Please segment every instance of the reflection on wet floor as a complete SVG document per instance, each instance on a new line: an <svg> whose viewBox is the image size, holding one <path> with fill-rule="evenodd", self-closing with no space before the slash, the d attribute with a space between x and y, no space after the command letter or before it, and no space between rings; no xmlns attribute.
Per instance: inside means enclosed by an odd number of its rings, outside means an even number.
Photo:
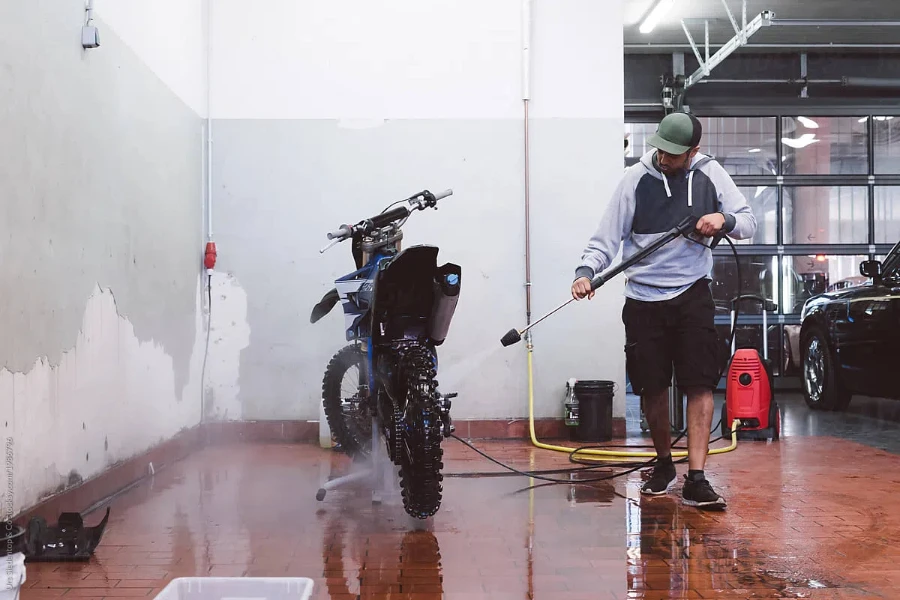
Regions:
<svg viewBox="0 0 900 600"><path fill-rule="evenodd" d="M680 480L667 497L646 498L638 494L644 472L600 482L590 480L611 474L610 466L558 477L572 481L556 485L525 477L446 477L444 506L433 520L418 523L405 515L397 492L375 506L365 483L335 490L316 503L315 492L324 480L345 474L350 465L343 456L313 446L252 444L209 447L168 468L115 500L106 536L91 561L83 564L31 564L21 599L154 597L174 576L304 576L315 580L315 599L521 599L808 598L897 597L900 578L900 513L895 500L900 489L899 457L844 439L812 435L809 429L776 442L741 443L735 451L711 457L706 473L730 503L726 512L704 512L680 504ZM483 450L521 470L571 467L567 455L540 450L521 442L475 442ZM449 474L499 470L460 443L447 440L445 464ZM800 432L805 407L788 403L785 411ZM94 524L102 515L96 511L85 523Z"/></svg>
<svg viewBox="0 0 900 600"><path fill-rule="evenodd" d="M790 437L803 436L833 436L853 441L891 452L900 454L900 401L895 400L855 396L847 410L838 412L813 411L808 408L799 393L791 392L776 393L776 400L783 413L783 434ZM629 395L626 402L628 436L642 436L640 425L639 398ZM717 421L723 397L717 394L714 412Z"/></svg>

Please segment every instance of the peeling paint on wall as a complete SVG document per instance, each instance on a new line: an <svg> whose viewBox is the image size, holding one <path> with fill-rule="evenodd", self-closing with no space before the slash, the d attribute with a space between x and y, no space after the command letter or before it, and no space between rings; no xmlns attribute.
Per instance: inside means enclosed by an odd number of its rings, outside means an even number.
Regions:
<svg viewBox="0 0 900 600"><path fill-rule="evenodd" d="M26 374L0 370L0 412L3 416L3 435L12 440L13 506L14 514L46 497L94 477L111 466L141 453L200 422L200 371L203 358L205 331L199 306L193 329L194 349L189 365L190 377L178 394L173 393L175 374L173 359L157 342L139 340L131 323L117 312L115 298L110 290L97 287L89 298L75 346L61 355L59 364L54 366L45 358L38 359ZM8 506L8 486L1 486L0 506ZM196 299L200 299L199 278Z"/></svg>

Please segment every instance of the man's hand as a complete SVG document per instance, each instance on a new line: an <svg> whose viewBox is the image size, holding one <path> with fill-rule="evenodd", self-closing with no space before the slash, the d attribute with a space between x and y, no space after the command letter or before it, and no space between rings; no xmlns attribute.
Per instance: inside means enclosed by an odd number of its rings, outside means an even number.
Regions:
<svg viewBox="0 0 900 600"><path fill-rule="evenodd" d="M594 297L595 292L591 287L591 280L583 276L575 281L572 286L572 295L576 300L580 300L586 297L590 300Z"/></svg>
<svg viewBox="0 0 900 600"><path fill-rule="evenodd" d="M696 231L706 237L712 237L718 233L723 229L725 222L725 218L723 214L719 213L713 213L704 216L699 219L696 226Z"/></svg>

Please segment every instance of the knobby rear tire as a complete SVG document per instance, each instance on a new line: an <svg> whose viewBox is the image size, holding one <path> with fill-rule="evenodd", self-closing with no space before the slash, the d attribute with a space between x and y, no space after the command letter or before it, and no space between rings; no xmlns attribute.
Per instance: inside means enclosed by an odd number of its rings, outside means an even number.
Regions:
<svg viewBox="0 0 900 600"><path fill-rule="evenodd" d="M400 468L400 482L404 508L410 516L420 519L427 519L438 512L442 499L442 456L443 424L440 416L434 356L431 350L424 346L416 346L405 350L401 360L405 385L406 419L395 429L403 436L405 443L400 444L399 460Z"/></svg>

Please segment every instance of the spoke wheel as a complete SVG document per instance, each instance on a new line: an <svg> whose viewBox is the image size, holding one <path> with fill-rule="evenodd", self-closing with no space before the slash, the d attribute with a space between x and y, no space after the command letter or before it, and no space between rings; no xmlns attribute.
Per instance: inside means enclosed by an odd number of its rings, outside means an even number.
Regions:
<svg viewBox="0 0 900 600"><path fill-rule="evenodd" d="M804 399L809 407L815 410L838 411L846 409L851 399L851 394L846 390L841 381L833 360L833 355L827 338L820 328L814 326L804 333L801 341L802 349L802 371Z"/></svg>
<svg viewBox="0 0 900 600"><path fill-rule="evenodd" d="M371 451L372 422L370 397L368 391L368 374L366 354L360 347L352 345L344 348L334 355L326 369L323 381L323 404L330 429L335 440L342 451L355 458L368 456Z"/></svg>

